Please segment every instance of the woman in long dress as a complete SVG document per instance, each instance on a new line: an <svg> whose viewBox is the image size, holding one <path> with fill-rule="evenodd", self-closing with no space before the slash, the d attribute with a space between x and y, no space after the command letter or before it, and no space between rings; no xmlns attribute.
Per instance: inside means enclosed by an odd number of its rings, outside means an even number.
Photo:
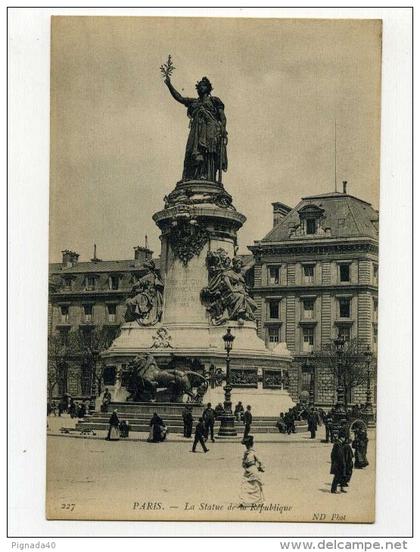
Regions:
<svg viewBox="0 0 420 552"><path fill-rule="evenodd" d="M119 440L120 436L119 427L119 420L116 409L114 410L110 418L109 423L109 428L106 440L115 441Z"/></svg>
<svg viewBox="0 0 420 552"><path fill-rule="evenodd" d="M355 451L355 457L354 468L358 469L362 469L368 466L369 464L367 457L368 439L366 431L360 428L355 434L355 438L353 442L352 446Z"/></svg>
<svg viewBox="0 0 420 552"><path fill-rule="evenodd" d="M243 440L243 444L247 447L243 457L242 466L244 469L243 480L242 478L240 497L240 506L245 507L257 504L261 504L264 502L263 485L261 474L264 470L263 465L256 455L256 453L253 447L254 441L253 436L249 435Z"/></svg>
<svg viewBox="0 0 420 552"><path fill-rule="evenodd" d="M150 432L148 442L154 442L152 443L160 442L164 441L166 437L167 428L162 418L155 412L152 417L150 421Z"/></svg>

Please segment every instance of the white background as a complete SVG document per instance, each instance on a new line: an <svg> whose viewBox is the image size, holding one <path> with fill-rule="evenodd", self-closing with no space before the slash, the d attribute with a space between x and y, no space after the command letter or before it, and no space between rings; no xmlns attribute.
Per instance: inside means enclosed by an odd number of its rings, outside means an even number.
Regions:
<svg viewBox="0 0 420 552"><path fill-rule="evenodd" d="M412 306L411 285L411 183L411 9L367 9L319 8L199 10L150 9L142 12L137 9L9 9L9 236L9 328L9 535L14 537L71 536L209 535L314 536L407 536L411 534L411 310ZM383 18L383 51L380 228L380 280L379 361L377 451L377 516L374 525L200 523L56 522L45 520L45 431L47 324L49 140L49 23L51 14L70 15L177 15L269 17ZM93 541L59 541L56 548L93 546ZM95 546L110 548L118 545L116 541L95 542ZM189 541L181 546L203 547L204 543ZM222 541L208 541L205 547L220 547ZM264 541L264 546L272 545L278 548L276 541ZM155 546L141 540L136 546Z"/></svg>

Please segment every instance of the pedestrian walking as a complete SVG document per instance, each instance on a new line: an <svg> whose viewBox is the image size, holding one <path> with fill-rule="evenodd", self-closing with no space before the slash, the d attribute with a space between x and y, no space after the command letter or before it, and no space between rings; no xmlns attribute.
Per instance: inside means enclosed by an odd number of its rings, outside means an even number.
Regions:
<svg viewBox="0 0 420 552"><path fill-rule="evenodd" d="M207 453L209 449L206 446L204 438L205 434L205 428L204 424L203 419L204 418L200 417L196 426L195 431L194 441L193 443L192 452L195 453L196 451L196 447L198 442L200 442L204 452Z"/></svg>
<svg viewBox="0 0 420 552"><path fill-rule="evenodd" d="M242 443L245 444L245 440L248 436L250 432L251 428L252 420L251 407L252 406L248 405L243 415L244 429L244 431Z"/></svg>
<svg viewBox="0 0 420 552"><path fill-rule="evenodd" d="M346 474L346 468L344 452L343 448L344 440L342 437L339 437L333 446L331 453L331 463L330 474L333 474L334 476L331 487L331 493L337 493L337 487L340 486L341 488L341 492L345 493L346 492L343 488L345 482Z"/></svg>
<svg viewBox="0 0 420 552"><path fill-rule="evenodd" d="M346 437L344 441L343 448L344 460L346 468L346 474L343 480L343 487L348 487L352 476L353 468L353 451L350 438Z"/></svg>
<svg viewBox="0 0 420 552"><path fill-rule="evenodd" d="M184 437L189 438L191 437L192 433L193 423L193 419L192 408L190 405L186 405L184 409L182 414L183 420L183 433Z"/></svg>
<svg viewBox="0 0 420 552"><path fill-rule="evenodd" d="M333 422L333 417L331 411L330 411L325 415L324 419L325 431L325 442L329 444L331 437L331 426Z"/></svg>
<svg viewBox="0 0 420 552"><path fill-rule="evenodd" d="M108 433L106 439L107 440L111 441L115 441L119 440L120 436L119 429L120 422L118 417L117 410L114 410L109 420L109 426Z"/></svg>
<svg viewBox="0 0 420 552"><path fill-rule="evenodd" d="M242 466L244 469L243 477L241 485L240 500L240 506L245 507L264 503L263 484L261 473L264 472L264 468L254 449L254 437L250 434L242 440L246 448L242 462Z"/></svg>
<svg viewBox="0 0 420 552"><path fill-rule="evenodd" d="M203 418L205 429L205 439L207 440L210 434L212 442L215 442L214 437L214 425L216 417L215 411L212 407L211 403L208 403L206 408L203 412Z"/></svg>
<svg viewBox="0 0 420 552"><path fill-rule="evenodd" d="M309 430L311 434L310 438L315 440L318 424L318 417L314 410L312 409L309 414L308 417L308 432Z"/></svg>

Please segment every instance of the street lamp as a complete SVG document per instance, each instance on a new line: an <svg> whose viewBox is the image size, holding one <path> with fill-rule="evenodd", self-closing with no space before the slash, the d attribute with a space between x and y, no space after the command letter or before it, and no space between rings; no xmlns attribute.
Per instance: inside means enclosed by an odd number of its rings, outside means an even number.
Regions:
<svg viewBox="0 0 420 552"><path fill-rule="evenodd" d="M367 368L367 379L366 396L365 413L368 427L374 426L374 414L372 401L371 382L371 373L370 368L373 354L368 345L364 354L366 360Z"/></svg>
<svg viewBox="0 0 420 552"><path fill-rule="evenodd" d="M340 422L346 419L347 415L345 407L345 393L343 379L343 363L342 359L344 351L345 339L340 333L337 338L333 341L336 349L337 359L337 374L338 378L337 395L337 401L335 409L335 415L336 421Z"/></svg>
<svg viewBox="0 0 420 552"><path fill-rule="evenodd" d="M224 347L226 354L225 360L226 362L226 384L224 388L225 397L224 402L224 409L218 434L219 437L227 437L236 436L237 434L235 427L235 419L232 413L231 393L232 389L230 378L230 355L235 337L231 332L231 328L228 327L224 336L223 334Z"/></svg>

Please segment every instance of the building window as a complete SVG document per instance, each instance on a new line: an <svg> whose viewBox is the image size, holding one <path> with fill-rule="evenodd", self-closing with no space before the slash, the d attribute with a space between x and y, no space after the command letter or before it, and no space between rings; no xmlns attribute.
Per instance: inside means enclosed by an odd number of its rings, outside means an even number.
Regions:
<svg viewBox="0 0 420 552"><path fill-rule="evenodd" d="M350 318L350 299L348 298L342 298L340 299L339 300L339 317L342 318Z"/></svg>
<svg viewBox="0 0 420 552"><path fill-rule="evenodd" d="M268 328L268 339L269 343L279 343L279 328L274 326Z"/></svg>
<svg viewBox="0 0 420 552"><path fill-rule="evenodd" d="M339 267L339 274L340 282L344 283L345 282L350 282L350 264L340 264Z"/></svg>
<svg viewBox="0 0 420 552"><path fill-rule="evenodd" d="M312 327L304 327L303 330L303 351L306 352L311 352L313 351L314 341L314 328Z"/></svg>
<svg viewBox="0 0 420 552"><path fill-rule="evenodd" d="M314 315L314 299L304 299L303 302L303 318L306 319L313 319Z"/></svg>
<svg viewBox="0 0 420 552"><path fill-rule="evenodd" d="M378 330L377 326L374 326L373 329L373 349L375 353L377 350L378 334Z"/></svg>
<svg viewBox="0 0 420 552"><path fill-rule="evenodd" d="M109 277L109 289L112 290L118 290L119 288L119 276L117 275L113 275Z"/></svg>
<svg viewBox="0 0 420 552"><path fill-rule="evenodd" d="M116 305L114 304L109 304L108 306L107 304L108 316L108 321L111 322L115 322L116 320Z"/></svg>
<svg viewBox="0 0 420 552"><path fill-rule="evenodd" d="M270 319L279 319L279 301L269 301L268 304L268 315Z"/></svg>
<svg viewBox="0 0 420 552"><path fill-rule="evenodd" d="M64 279L64 283L63 285L64 291L71 291L72 289L72 278L66 278Z"/></svg>
<svg viewBox="0 0 420 552"><path fill-rule="evenodd" d="M341 326L343 327L338 327L337 332L337 336L342 336L344 340L344 341L349 342L351 339L351 327L349 326Z"/></svg>
<svg viewBox="0 0 420 552"><path fill-rule="evenodd" d="M91 305L85 305L83 306L84 316L84 322L88 323L92 322L92 318L93 306Z"/></svg>
<svg viewBox="0 0 420 552"><path fill-rule="evenodd" d="M271 265L268 269L268 279L269 285L278 285L280 281L280 267L272 266Z"/></svg>
<svg viewBox="0 0 420 552"><path fill-rule="evenodd" d="M378 265L373 264L373 281L374 285L378 285Z"/></svg>
<svg viewBox="0 0 420 552"><path fill-rule="evenodd" d="M305 265L303 266L304 276L304 283L307 284L313 284L314 282L314 272L315 266L313 265Z"/></svg>
<svg viewBox="0 0 420 552"><path fill-rule="evenodd" d="M316 219L312 218L308 218L307 220L306 218L306 234L311 235L316 234Z"/></svg>
<svg viewBox="0 0 420 552"><path fill-rule="evenodd" d="M86 276L86 282L85 287L87 291L91 291L95 290L96 284L96 280L95 276Z"/></svg>
<svg viewBox="0 0 420 552"><path fill-rule="evenodd" d="M61 319L61 323L68 323L69 321L69 307L67 306L62 306L60 307Z"/></svg>

